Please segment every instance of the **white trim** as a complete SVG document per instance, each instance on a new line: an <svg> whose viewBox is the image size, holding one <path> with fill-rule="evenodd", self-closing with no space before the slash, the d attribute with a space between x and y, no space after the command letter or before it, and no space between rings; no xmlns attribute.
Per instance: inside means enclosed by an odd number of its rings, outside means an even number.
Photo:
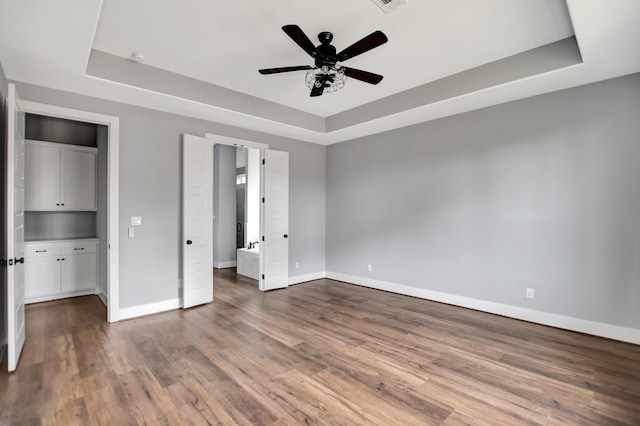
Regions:
<svg viewBox="0 0 640 426"><path fill-rule="evenodd" d="M24 112L93 123L108 126L108 149L107 216L107 291L109 304L107 306L107 321L116 322L119 318L119 223L119 118L107 115L57 106L22 100L20 105Z"/></svg>
<svg viewBox="0 0 640 426"><path fill-rule="evenodd" d="M424 289L334 272L327 272L327 278L367 287L439 302L472 309L522 320L578 332L612 339L636 344L640 344L640 330L565 316L482 300Z"/></svg>
<svg viewBox="0 0 640 426"><path fill-rule="evenodd" d="M235 146L246 148L251 148L261 150L268 149L269 145L267 144L235 138L208 133L205 133L205 138L212 140L219 144Z"/></svg>
<svg viewBox="0 0 640 426"><path fill-rule="evenodd" d="M327 274L326 271L322 271L318 272L301 275L289 276L289 285L293 285L307 282L326 278Z"/></svg>
<svg viewBox="0 0 640 426"><path fill-rule="evenodd" d="M217 269L232 268L237 266L237 261L221 261L223 262L214 261L213 266L213 267Z"/></svg>
<svg viewBox="0 0 640 426"><path fill-rule="evenodd" d="M92 295L96 294L94 288L89 290L82 290L70 292L55 294L56 295L41 296L29 298L25 298L25 305L30 304L43 302L50 301L79 296Z"/></svg>
<svg viewBox="0 0 640 426"><path fill-rule="evenodd" d="M99 289L96 290L96 295L99 297L101 301L105 306L106 308L108 305L108 298L107 294Z"/></svg>
<svg viewBox="0 0 640 426"><path fill-rule="evenodd" d="M169 300L131 307L121 308L119 320L122 320L140 317L178 309L182 306L179 298Z"/></svg>

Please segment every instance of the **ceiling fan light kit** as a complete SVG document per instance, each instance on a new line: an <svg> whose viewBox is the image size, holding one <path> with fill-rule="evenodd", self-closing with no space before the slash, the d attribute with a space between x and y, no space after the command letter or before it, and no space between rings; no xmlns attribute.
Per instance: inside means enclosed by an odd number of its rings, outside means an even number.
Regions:
<svg viewBox="0 0 640 426"><path fill-rule="evenodd" d="M337 54L336 48L330 43L333 39L333 34L329 32L322 32L317 35L321 45L315 46L298 25L286 25L281 28L289 37L314 59L314 66L305 65L264 69L258 71L264 75L286 72L306 70L305 83L311 90L310 97L320 96L324 93L334 92L343 88L348 77L374 85L379 83L384 77L367 71L342 66L337 62L343 62L388 42L387 36L381 31L376 31L356 42Z"/></svg>

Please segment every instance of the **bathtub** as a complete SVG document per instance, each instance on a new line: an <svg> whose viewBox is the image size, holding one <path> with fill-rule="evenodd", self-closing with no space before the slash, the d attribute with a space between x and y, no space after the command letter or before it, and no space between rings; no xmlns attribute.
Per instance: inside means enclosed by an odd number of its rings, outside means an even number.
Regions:
<svg viewBox="0 0 640 426"><path fill-rule="evenodd" d="M241 275L246 276L258 280L259 278L259 248L248 249L246 248L237 249L237 273Z"/></svg>

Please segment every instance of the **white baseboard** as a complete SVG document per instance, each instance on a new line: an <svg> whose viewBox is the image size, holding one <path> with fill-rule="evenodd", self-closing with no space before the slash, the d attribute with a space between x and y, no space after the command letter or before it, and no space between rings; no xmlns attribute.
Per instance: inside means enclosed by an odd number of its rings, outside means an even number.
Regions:
<svg viewBox="0 0 640 426"><path fill-rule="evenodd" d="M550 326L578 332L631 343L640 344L640 330L554 314L492 302L398 284L333 272L326 272L327 278L367 287L420 298L467 308Z"/></svg>
<svg viewBox="0 0 640 426"><path fill-rule="evenodd" d="M217 269L232 268L237 266L237 261L233 261L215 262L214 260L213 266Z"/></svg>
<svg viewBox="0 0 640 426"><path fill-rule="evenodd" d="M306 282L326 278L327 273L324 271L317 272L308 274L292 276L289 276L289 285L293 285L302 283Z"/></svg>
<svg viewBox="0 0 640 426"><path fill-rule="evenodd" d="M95 288L90 290L83 290L71 292L57 294L55 295L34 297L30 298L24 298L25 304L30 304L43 302L56 300L73 297L91 295L95 294Z"/></svg>
<svg viewBox="0 0 640 426"><path fill-rule="evenodd" d="M120 308L119 313L119 320L124 320L144 316L163 312L180 308L181 304L179 298L153 303L124 308Z"/></svg>
<svg viewBox="0 0 640 426"><path fill-rule="evenodd" d="M108 306L108 297L105 292L102 291L98 289L97 288L96 293L102 302L105 306Z"/></svg>

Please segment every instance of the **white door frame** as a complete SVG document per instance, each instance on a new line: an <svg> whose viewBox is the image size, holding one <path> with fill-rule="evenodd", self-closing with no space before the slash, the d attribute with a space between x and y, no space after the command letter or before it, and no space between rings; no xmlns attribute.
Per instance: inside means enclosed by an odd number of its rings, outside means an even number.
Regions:
<svg viewBox="0 0 640 426"><path fill-rule="evenodd" d="M211 140L214 145L218 144L246 148L256 149L260 150L260 160L264 159L264 152L269 148L269 144L255 142L246 140L240 139L208 133L206 133L204 138ZM259 270L262 271L263 259L263 251L260 249L259 256ZM262 168L261 170L260 197L263 197L263 183ZM262 272L260 272L258 282L259 280L259 288L263 289L263 283ZM261 204L260 213L260 226L263 227L263 209ZM264 234L264 230L261 228L259 233ZM215 162L214 167L215 169Z"/></svg>
<svg viewBox="0 0 640 426"><path fill-rule="evenodd" d="M112 116L23 100L19 103L25 113L29 113L79 121L108 126L107 142L108 146L107 171L107 295L107 322L115 322L119 320L119 209L119 117Z"/></svg>

